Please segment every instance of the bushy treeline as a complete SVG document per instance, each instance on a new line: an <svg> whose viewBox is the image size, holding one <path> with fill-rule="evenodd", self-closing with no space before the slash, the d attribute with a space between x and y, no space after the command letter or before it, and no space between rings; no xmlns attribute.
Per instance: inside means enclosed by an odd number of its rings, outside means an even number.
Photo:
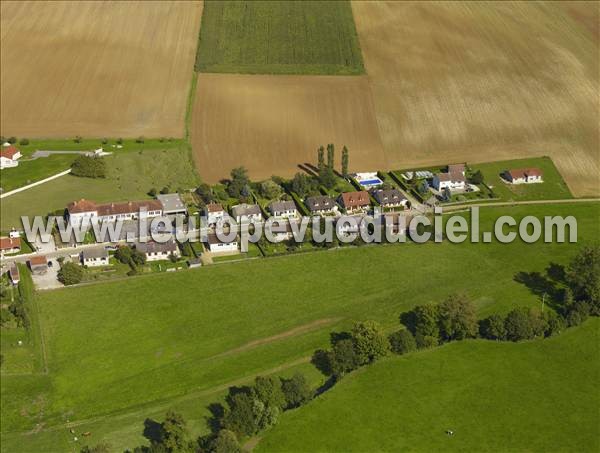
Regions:
<svg viewBox="0 0 600 453"><path fill-rule="evenodd" d="M75 160L71 166L71 174L75 176L93 178L106 178L106 164L103 158L84 155L80 155Z"/></svg>

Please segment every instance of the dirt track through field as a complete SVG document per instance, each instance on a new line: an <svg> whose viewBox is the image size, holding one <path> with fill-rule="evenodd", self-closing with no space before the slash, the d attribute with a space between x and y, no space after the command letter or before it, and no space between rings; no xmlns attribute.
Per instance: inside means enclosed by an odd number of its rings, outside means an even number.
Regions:
<svg viewBox="0 0 600 453"><path fill-rule="evenodd" d="M598 29L600 5L596 3L520 2L369 2L352 3L364 60L371 84L379 129L388 165L395 169L460 161L479 162L545 155L551 156L574 194L580 196L600 194L600 145L599 50Z"/></svg>
<svg viewBox="0 0 600 453"><path fill-rule="evenodd" d="M0 29L1 36L0 131L4 136L37 137L69 137L77 135L92 137L183 136L186 102L192 74L203 3L196 1L170 2L163 1L75 2L24 2L2 1Z"/></svg>
<svg viewBox="0 0 600 453"><path fill-rule="evenodd" d="M198 170L203 180L213 183L227 176L232 168L245 165L253 179L263 179L273 175L290 176L299 171L298 165L306 163L316 164L317 147L334 142L337 150L337 167L339 170L342 145L346 145L349 150L350 170L376 170L387 166L379 137L368 79L362 76L283 76L199 74L191 130L193 149Z"/></svg>

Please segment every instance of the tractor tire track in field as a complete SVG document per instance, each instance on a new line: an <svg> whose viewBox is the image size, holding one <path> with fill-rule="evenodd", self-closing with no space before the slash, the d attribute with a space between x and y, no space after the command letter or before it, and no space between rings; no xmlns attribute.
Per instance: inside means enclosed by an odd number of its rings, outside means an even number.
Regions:
<svg viewBox="0 0 600 453"><path fill-rule="evenodd" d="M169 398L148 403L142 403L139 409L115 414L107 414L71 422L56 425L34 430L5 432L2 434L17 434L28 435L65 429L101 422L108 419L115 420L122 420L131 417L144 417L151 413L164 411L177 404L198 398L208 396L222 392L233 386L237 386L248 383L258 376L263 375L269 375L309 362L312 356L305 356L289 362L283 363L275 367L255 373L209 388L189 392L180 396ZM209 360L233 355L251 350L258 347L305 334L336 323L342 320L342 316L333 318L323 318L293 328L275 335L251 341L243 345L204 359Z"/></svg>

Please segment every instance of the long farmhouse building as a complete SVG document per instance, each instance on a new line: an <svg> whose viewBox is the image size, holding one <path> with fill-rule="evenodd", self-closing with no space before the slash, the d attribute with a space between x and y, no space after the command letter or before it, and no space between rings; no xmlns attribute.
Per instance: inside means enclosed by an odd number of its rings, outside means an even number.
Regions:
<svg viewBox="0 0 600 453"><path fill-rule="evenodd" d="M115 203L98 204L90 200L82 199L72 202L67 206L68 218L72 225L80 225L85 221L90 221L93 219L100 221L136 220L141 217L149 218L161 216L163 212L163 207L161 202L157 200L134 201Z"/></svg>

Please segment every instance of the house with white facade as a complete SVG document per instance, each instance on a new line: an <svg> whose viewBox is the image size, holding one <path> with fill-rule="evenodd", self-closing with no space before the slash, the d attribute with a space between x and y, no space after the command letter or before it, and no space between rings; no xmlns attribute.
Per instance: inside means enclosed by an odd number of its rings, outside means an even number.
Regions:
<svg viewBox="0 0 600 453"><path fill-rule="evenodd" d="M516 169L506 170L503 175L506 180L512 184L522 184L539 183L543 182L543 172L538 168L527 168L525 169Z"/></svg>
<svg viewBox="0 0 600 453"><path fill-rule="evenodd" d="M237 238L229 242L225 242L220 240L216 234L209 234L207 238L207 244L208 248L211 253L217 253L234 252L238 251L238 243Z"/></svg>
<svg viewBox="0 0 600 453"><path fill-rule="evenodd" d="M367 211L371 203L369 193L366 191L356 191L354 192L341 193L339 200L346 213L348 214Z"/></svg>
<svg viewBox="0 0 600 453"><path fill-rule="evenodd" d="M87 248L81 252L81 260L83 265L90 267L105 266L109 265L109 254L107 250L103 247L96 247L92 248Z"/></svg>
<svg viewBox="0 0 600 453"><path fill-rule="evenodd" d="M274 218L282 218L287 219L294 218L298 217L298 212L295 203L292 201L273 201L269 206L269 210Z"/></svg>
<svg viewBox="0 0 600 453"><path fill-rule="evenodd" d="M335 200L327 196L314 196L306 198L305 203L312 215L320 215L322 214L333 213L339 210Z"/></svg>
<svg viewBox="0 0 600 453"><path fill-rule="evenodd" d="M451 173L438 173L434 175L432 184L433 188L438 191L442 191L447 188L451 190L465 190L467 186L466 178L464 174L460 172L455 172Z"/></svg>
<svg viewBox="0 0 600 453"><path fill-rule="evenodd" d="M205 208L205 214L207 218L208 225L216 224L221 220L225 219L226 213L221 204L217 203L208 203Z"/></svg>
<svg viewBox="0 0 600 453"><path fill-rule="evenodd" d="M9 145L7 148L3 146L0 150L0 169L9 168L18 166L18 159L22 156L20 150L13 145Z"/></svg>
<svg viewBox="0 0 600 453"><path fill-rule="evenodd" d="M172 238L166 242L162 243L152 241L135 243L135 249L144 254L147 262L153 261L166 260L170 259L171 255L178 257L180 256L180 252L176 243Z"/></svg>
<svg viewBox="0 0 600 453"><path fill-rule="evenodd" d="M81 225L84 221L88 222L95 218L100 222L106 221L129 220L136 220L144 218L151 218L163 215L162 204L157 200L134 201L115 203L98 204L90 200L81 199L68 204L67 207L67 214L69 222L73 225Z"/></svg>
<svg viewBox="0 0 600 453"><path fill-rule="evenodd" d="M384 208L395 208L399 207L406 208L409 206L409 202L402 194L399 190L395 189L387 189L385 190L376 190L373 195L377 202Z"/></svg>
<svg viewBox="0 0 600 453"><path fill-rule="evenodd" d="M270 231L273 236L274 242L279 242L292 239L293 237L293 232L292 227L290 221L286 219L287 220L275 221L270 225Z"/></svg>
<svg viewBox="0 0 600 453"><path fill-rule="evenodd" d="M251 204L241 203L243 204L236 205L232 207L232 214L237 224L244 223L248 223L252 222L257 223L262 221L262 215L260 207L256 204Z"/></svg>

